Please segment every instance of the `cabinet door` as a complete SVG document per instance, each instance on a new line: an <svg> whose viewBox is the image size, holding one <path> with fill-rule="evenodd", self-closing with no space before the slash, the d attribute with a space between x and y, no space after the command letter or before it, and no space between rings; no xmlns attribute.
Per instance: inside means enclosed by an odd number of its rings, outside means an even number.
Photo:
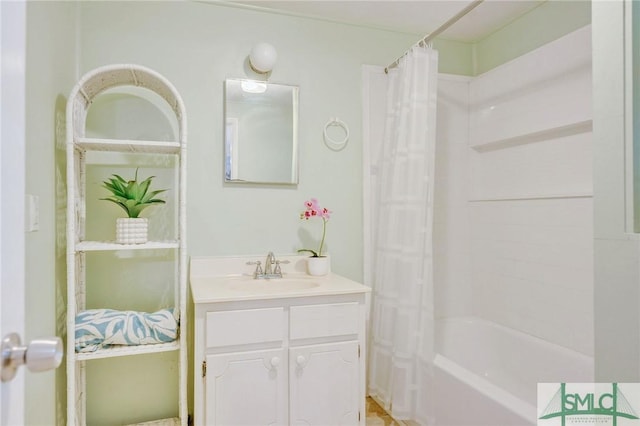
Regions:
<svg viewBox="0 0 640 426"><path fill-rule="evenodd" d="M207 364L205 391L205 416L207 425L249 425L253 426L264 425L287 425L287 374L286 351L282 349L269 350L208 355L206 358Z"/></svg>
<svg viewBox="0 0 640 426"><path fill-rule="evenodd" d="M357 425L359 421L359 368L358 341L303 346L290 349L289 375L290 379L290 424L295 425Z"/></svg>

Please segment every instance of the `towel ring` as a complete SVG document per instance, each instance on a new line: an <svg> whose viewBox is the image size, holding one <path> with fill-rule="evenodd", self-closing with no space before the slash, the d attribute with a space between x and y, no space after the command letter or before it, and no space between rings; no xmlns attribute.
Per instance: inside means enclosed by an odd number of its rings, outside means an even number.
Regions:
<svg viewBox="0 0 640 426"><path fill-rule="evenodd" d="M324 125L324 140L326 145L331 149L337 151L344 149L347 143L350 134L348 126L342 121L338 118L332 118ZM345 134L344 138L340 141L332 139L328 134L328 127L335 126L340 127L344 130Z"/></svg>

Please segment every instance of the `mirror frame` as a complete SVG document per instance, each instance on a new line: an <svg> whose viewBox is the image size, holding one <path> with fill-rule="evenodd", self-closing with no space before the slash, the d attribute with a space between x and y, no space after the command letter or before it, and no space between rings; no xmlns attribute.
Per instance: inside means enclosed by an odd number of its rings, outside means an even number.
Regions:
<svg viewBox="0 0 640 426"><path fill-rule="evenodd" d="M284 185L297 185L299 181L298 134L299 104L299 86L264 81L236 78L230 78L224 80L224 107L223 120L224 128L223 133L224 147L223 166L225 183ZM229 117L230 102L234 102L230 97L230 84L241 85L245 84L261 86L266 85L264 90L276 89L284 93L284 96L289 97L291 101L291 114L290 118L291 128L283 130L283 134L290 134L291 161L289 173L291 179L283 180L266 178L262 179L251 178L245 179L238 175L238 168L241 163L238 157L242 143L237 134L242 134L241 123L238 117ZM263 92L245 92L247 97L259 100L257 106L263 108L273 100L264 101ZM247 114L260 113L248 102Z"/></svg>

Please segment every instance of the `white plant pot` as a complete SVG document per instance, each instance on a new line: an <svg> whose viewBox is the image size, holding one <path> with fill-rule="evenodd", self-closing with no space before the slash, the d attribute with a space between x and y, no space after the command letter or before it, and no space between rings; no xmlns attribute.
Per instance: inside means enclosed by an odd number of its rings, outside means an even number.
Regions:
<svg viewBox="0 0 640 426"><path fill-rule="evenodd" d="M309 257L307 260L307 271L309 275L316 276L323 276L328 274L330 270L330 260L328 256L323 256L321 257Z"/></svg>
<svg viewBox="0 0 640 426"><path fill-rule="evenodd" d="M148 241L148 218L118 218L116 221L116 242L122 244L142 244Z"/></svg>

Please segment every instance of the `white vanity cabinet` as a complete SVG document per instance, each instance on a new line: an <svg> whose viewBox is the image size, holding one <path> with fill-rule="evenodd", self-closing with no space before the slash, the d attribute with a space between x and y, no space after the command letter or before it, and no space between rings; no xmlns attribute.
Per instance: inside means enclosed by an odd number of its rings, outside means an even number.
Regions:
<svg viewBox="0 0 640 426"><path fill-rule="evenodd" d="M284 307L271 307L252 309L238 309L234 306L227 310L222 304L196 304L196 343L197 348L196 364L201 363L200 378L196 372L196 383L201 383L200 390L196 385L196 424L207 425L266 425L287 423L287 353L284 347L286 318Z"/></svg>
<svg viewBox="0 0 640 426"><path fill-rule="evenodd" d="M237 352L205 355L206 369L203 379L205 383L204 418L197 424L218 425L274 425L287 423L287 395L286 352L283 348L270 350Z"/></svg>
<svg viewBox="0 0 640 426"><path fill-rule="evenodd" d="M355 341L341 342L295 347L289 348L289 394L290 398L289 413L289 425L360 425L359 417L364 417L364 412L360 412L360 398L364 398L359 389L359 343Z"/></svg>
<svg viewBox="0 0 640 426"><path fill-rule="evenodd" d="M362 356L364 347L363 338L359 338L359 329L364 326L364 295L354 295L337 304L328 299L323 303L296 305L290 306L289 325L289 355L290 425L354 425L359 424L359 416L364 417L364 412L360 413L359 401L364 398L364 390L359 390L360 376L360 362L365 362ZM323 342L316 344L303 344L313 338Z"/></svg>
<svg viewBox="0 0 640 426"><path fill-rule="evenodd" d="M195 387L194 425L365 425L365 295L369 288L334 274L318 280L319 285L312 290L252 294L248 291L239 296L225 290L224 279L194 278L193 260L191 285L195 308ZM328 284L336 280L346 286Z"/></svg>

